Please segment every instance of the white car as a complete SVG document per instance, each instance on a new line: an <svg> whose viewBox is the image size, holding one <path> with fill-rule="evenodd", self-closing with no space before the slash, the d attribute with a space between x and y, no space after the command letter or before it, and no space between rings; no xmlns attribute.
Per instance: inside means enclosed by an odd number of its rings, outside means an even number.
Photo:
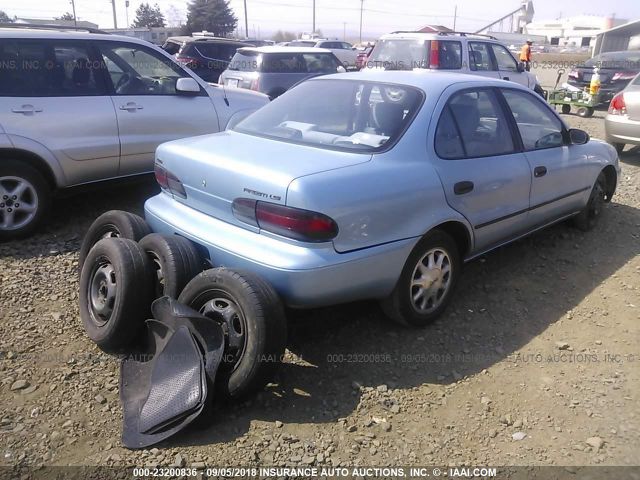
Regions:
<svg viewBox="0 0 640 480"><path fill-rule="evenodd" d="M38 28L32 29L17 24L10 28L0 28L0 240L29 234L44 220L54 192L64 188L110 179L152 172L156 147L166 141L224 130L229 122L249 114L269 102L268 97L260 93L211 85L178 63L169 54L147 42L129 37L97 33Z"/></svg>
<svg viewBox="0 0 640 480"><path fill-rule="evenodd" d="M452 32L429 33L415 32L395 32L382 36L369 56L365 68L391 70L417 70L424 69L464 73L511 81L522 85L543 96L543 91L535 75L525 70L523 64L517 61L509 49L494 37L487 35Z"/></svg>
<svg viewBox="0 0 640 480"><path fill-rule="evenodd" d="M309 47L321 48L330 50L334 54L347 70L353 70L357 69L356 61L359 52L349 43L336 40L318 39L312 39L308 40L298 40L289 42L288 46Z"/></svg>

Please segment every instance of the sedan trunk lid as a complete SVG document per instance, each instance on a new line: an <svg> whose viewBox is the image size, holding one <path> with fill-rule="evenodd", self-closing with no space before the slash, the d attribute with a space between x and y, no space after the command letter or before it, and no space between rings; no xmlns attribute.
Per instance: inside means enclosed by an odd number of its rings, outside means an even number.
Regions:
<svg viewBox="0 0 640 480"><path fill-rule="evenodd" d="M175 195L175 200L216 218L248 228L254 228L234 218L231 206L234 199L243 197L286 205L287 186L296 178L366 162L371 159L371 154L346 152L300 145L226 130L217 134L194 137L165 143L159 146L156 153L156 161L181 181L187 196L186 200Z"/></svg>

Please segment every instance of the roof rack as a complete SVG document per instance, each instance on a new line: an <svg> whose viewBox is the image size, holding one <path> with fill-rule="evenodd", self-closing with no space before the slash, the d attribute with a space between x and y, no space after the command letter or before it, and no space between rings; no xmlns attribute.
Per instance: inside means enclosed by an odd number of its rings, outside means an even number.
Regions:
<svg viewBox="0 0 640 480"><path fill-rule="evenodd" d="M473 36L489 38L497 41L497 38L493 36L484 34L473 33L469 32L453 31L442 31L432 32L410 31L406 31L402 30L400 31L394 31L390 33L395 34L413 33L424 34L432 34L445 36L448 35L458 35L466 37L469 36Z"/></svg>
<svg viewBox="0 0 640 480"><path fill-rule="evenodd" d="M458 35L466 37L468 36L475 37L482 37L491 39L495 40L499 40L497 38L491 35L483 34L468 32L455 31L451 31L449 32L439 32L436 34L441 35Z"/></svg>
<svg viewBox="0 0 640 480"><path fill-rule="evenodd" d="M104 34L110 34L108 32L90 27L68 26L59 25L51 24L45 24L41 25L37 24L19 23L0 23L0 28L13 28L18 29L22 28L29 29L61 30L85 31L89 33Z"/></svg>

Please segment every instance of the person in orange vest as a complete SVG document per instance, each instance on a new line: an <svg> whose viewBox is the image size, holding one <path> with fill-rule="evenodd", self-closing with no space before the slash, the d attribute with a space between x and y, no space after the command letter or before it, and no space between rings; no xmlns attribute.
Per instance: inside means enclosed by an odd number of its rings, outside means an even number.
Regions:
<svg viewBox="0 0 640 480"><path fill-rule="evenodd" d="M529 38L521 49L519 58L521 62L523 62L526 71L530 71L531 65L531 46L533 42Z"/></svg>

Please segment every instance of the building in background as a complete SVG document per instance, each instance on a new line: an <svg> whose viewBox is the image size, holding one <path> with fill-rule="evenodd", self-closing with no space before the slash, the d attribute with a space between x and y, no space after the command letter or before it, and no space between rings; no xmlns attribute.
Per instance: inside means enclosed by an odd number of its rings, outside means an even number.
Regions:
<svg viewBox="0 0 640 480"><path fill-rule="evenodd" d="M130 28L104 29L106 32L115 34L128 36L147 41L154 44L161 45L165 42L168 37L177 36L181 35L182 27L132 27Z"/></svg>
<svg viewBox="0 0 640 480"><path fill-rule="evenodd" d="M42 25L55 25L65 27L74 27L85 28L98 29L98 24L82 20L78 20L77 22L73 20L44 19L24 18L17 18L13 23L19 24Z"/></svg>
<svg viewBox="0 0 640 480"><path fill-rule="evenodd" d="M626 22L626 20L616 19L610 16L609 17L586 15L580 15L561 19L536 22L532 22L526 26L526 33L533 35L544 36L550 45L564 47L582 47L586 48L594 46L596 37L599 33Z"/></svg>

